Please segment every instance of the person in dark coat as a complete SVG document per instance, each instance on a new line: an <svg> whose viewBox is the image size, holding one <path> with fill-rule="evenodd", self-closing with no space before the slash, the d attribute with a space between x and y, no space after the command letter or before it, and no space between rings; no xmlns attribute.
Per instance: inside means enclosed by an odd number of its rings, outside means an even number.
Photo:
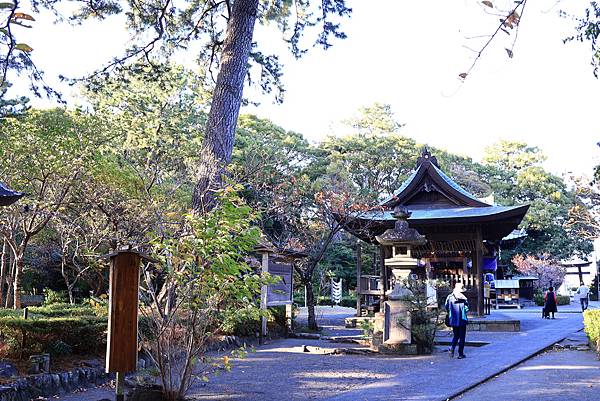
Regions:
<svg viewBox="0 0 600 401"><path fill-rule="evenodd" d="M455 287L452 293L447 296L445 303L445 307L449 317L449 326L451 326L453 330L453 338L450 350L450 357L454 357L455 348L458 343L458 359L462 359L465 358L464 349L468 319L467 314L469 310L469 306L468 301L463 292L464 291L462 283L456 283Z"/></svg>
<svg viewBox="0 0 600 401"><path fill-rule="evenodd" d="M552 315L551 319L555 319L554 315L557 311L557 300L556 295L554 292L554 288L550 286L544 297L544 309L546 317L546 318L550 318L550 314Z"/></svg>

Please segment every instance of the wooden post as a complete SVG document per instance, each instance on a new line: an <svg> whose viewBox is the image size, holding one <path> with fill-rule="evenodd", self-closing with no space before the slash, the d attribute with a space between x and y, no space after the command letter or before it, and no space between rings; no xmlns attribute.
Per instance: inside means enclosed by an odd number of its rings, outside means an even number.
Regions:
<svg viewBox="0 0 600 401"><path fill-rule="evenodd" d="M362 267L361 263L362 253L362 249L360 241L357 241L356 258L357 275L356 298L356 316L359 317L362 315L361 304L361 283Z"/></svg>
<svg viewBox="0 0 600 401"><path fill-rule="evenodd" d="M116 397L115 400L118 401L123 401L125 400L124 395L124 373L118 372L116 374L115 393Z"/></svg>
<svg viewBox="0 0 600 401"><path fill-rule="evenodd" d="M263 344L264 339L267 334L267 318L265 315L267 308L268 285L263 285L261 288L261 297L260 308L263 315L261 318L261 331L259 339L260 344ZM269 261L269 253L265 251L262 255L262 273L268 273Z"/></svg>
<svg viewBox="0 0 600 401"><path fill-rule="evenodd" d="M380 279L382 282L382 292L380 300L380 311L384 311L384 305L386 298L386 293L388 289L388 285L387 268L385 265L385 250L383 245L378 246L380 263L381 270L380 275Z"/></svg>
<svg viewBox="0 0 600 401"><path fill-rule="evenodd" d="M124 401L124 373L137 370L138 330L138 309L139 295L140 263L142 258L152 261L153 260L129 248L115 252L109 255L110 259L109 306L108 328L106 362L106 373L116 373L116 401Z"/></svg>
<svg viewBox="0 0 600 401"><path fill-rule="evenodd" d="M473 270L475 274L475 282L477 294L477 306L476 308L478 317L484 316L484 309L483 266L483 254L482 249L483 243L482 239L481 228L478 226L476 234L475 247L475 251L473 259Z"/></svg>
<svg viewBox="0 0 600 401"><path fill-rule="evenodd" d="M109 294L109 301L110 305L108 323L109 329L107 343L106 366L107 372L118 372L123 373L135 371L137 366L137 342L138 320L139 280L139 266L141 258L139 253L130 251L120 251L111 255Z"/></svg>
<svg viewBox="0 0 600 401"><path fill-rule="evenodd" d="M293 332L294 328L293 319L293 308L291 303L285 305L286 328L287 333Z"/></svg>

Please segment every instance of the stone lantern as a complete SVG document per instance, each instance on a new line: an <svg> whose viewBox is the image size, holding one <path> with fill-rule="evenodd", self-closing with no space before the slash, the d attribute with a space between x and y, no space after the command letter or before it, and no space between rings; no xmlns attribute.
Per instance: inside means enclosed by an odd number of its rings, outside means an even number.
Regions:
<svg viewBox="0 0 600 401"><path fill-rule="evenodd" d="M376 316L375 327L375 333L380 332L380 339L374 334L374 345L379 351L409 354L416 353L416 347L412 345L410 308L412 303L408 298L413 294L404 284L409 277L412 270L418 268L418 260L412 257L412 248L426 243L427 239L415 229L409 227L407 220L410 216L410 212L402 206L395 208L392 215L396 220L395 227L387 230L381 235L376 237L377 241L383 246L391 247L393 257L385 259L385 268L391 268L394 278L394 288L386 294L388 299L384 304L384 310Z"/></svg>

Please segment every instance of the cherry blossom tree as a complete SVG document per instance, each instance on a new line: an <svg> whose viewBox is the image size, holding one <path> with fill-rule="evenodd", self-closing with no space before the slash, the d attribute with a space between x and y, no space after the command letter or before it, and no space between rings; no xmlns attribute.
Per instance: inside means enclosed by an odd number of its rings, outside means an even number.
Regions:
<svg viewBox="0 0 600 401"><path fill-rule="evenodd" d="M561 265L558 261L554 259L548 254L544 254L540 258L530 255L515 255L512 260L514 264L521 273L532 276L538 277L539 280L536 281L534 285L536 289L546 289L550 286L557 288L562 284L565 274L565 267Z"/></svg>

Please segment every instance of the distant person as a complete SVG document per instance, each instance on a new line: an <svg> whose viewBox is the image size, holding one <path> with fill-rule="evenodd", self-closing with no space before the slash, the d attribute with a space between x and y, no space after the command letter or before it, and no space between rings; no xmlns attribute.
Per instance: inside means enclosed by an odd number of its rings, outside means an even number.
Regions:
<svg viewBox="0 0 600 401"><path fill-rule="evenodd" d="M588 308L589 302L589 287L585 286L583 282L581 282L577 292L581 305L582 311L583 312Z"/></svg>
<svg viewBox="0 0 600 401"><path fill-rule="evenodd" d="M456 283L455 287L452 293L447 296L445 303L445 307L449 317L449 326L451 326L453 330L453 337L450 351L450 357L454 357L455 347L458 343L458 359L462 359L465 358L464 350L467 325L468 321L467 314L469 310L469 306L467 298L463 293L464 289L462 283Z"/></svg>
<svg viewBox="0 0 600 401"><path fill-rule="evenodd" d="M554 289L553 287L549 287L544 297L544 309L546 317L546 318L550 318L550 314L553 314L552 315L551 319L555 319L554 315L557 311L557 300L555 292L554 294Z"/></svg>

